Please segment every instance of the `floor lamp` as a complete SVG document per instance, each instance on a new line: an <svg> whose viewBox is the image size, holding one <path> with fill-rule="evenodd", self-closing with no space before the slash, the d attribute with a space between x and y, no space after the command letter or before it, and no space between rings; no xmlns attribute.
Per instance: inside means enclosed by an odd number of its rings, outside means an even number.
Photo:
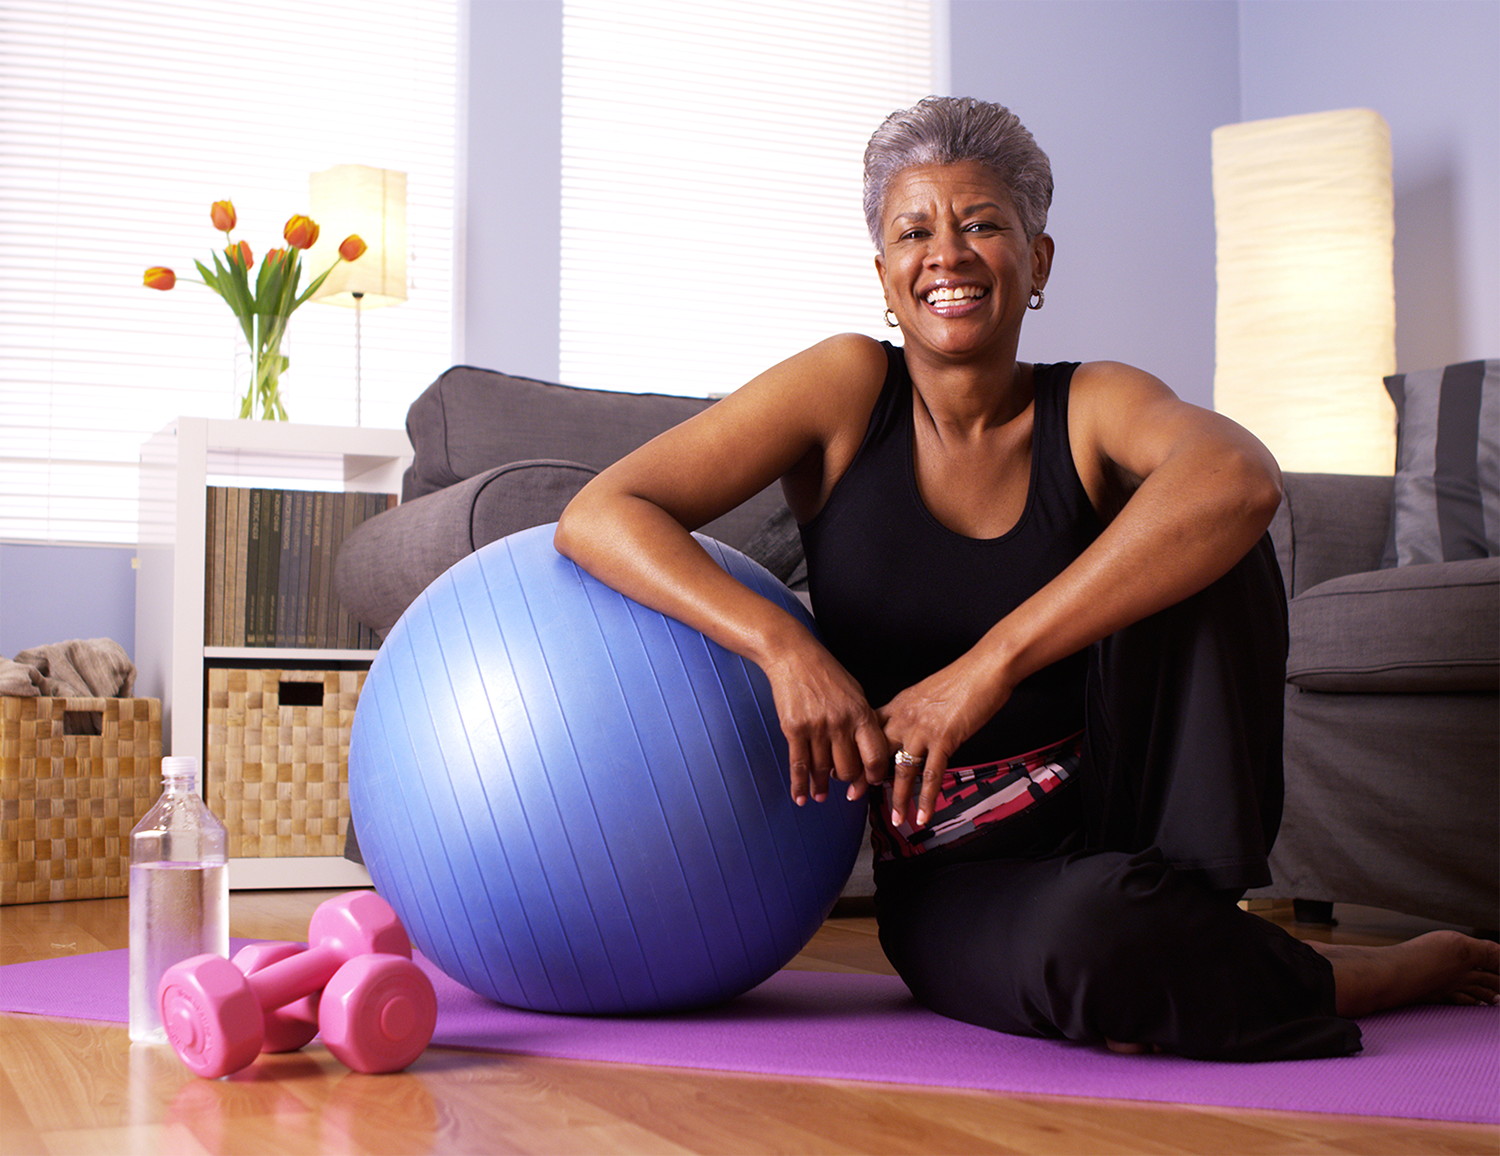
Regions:
<svg viewBox="0 0 1500 1156"><path fill-rule="evenodd" d="M1355 109L1240 123L1213 130L1212 170L1217 238L1217 280L1215 408L1250 429L1270 448L1284 470L1390 475L1395 464L1395 414L1382 379L1395 371L1392 162L1389 127L1377 112Z"/></svg>
<svg viewBox="0 0 1500 1156"><path fill-rule="evenodd" d="M338 243L350 234L358 234L369 247L357 261L338 263L312 299L355 309L356 357L355 425L361 425L362 355L362 311L397 304L407 300L406 173L359 165L341 165L310 175L310 214L320 227L319 243L309 253L309 268L317 272L336 260Z"/></svg>

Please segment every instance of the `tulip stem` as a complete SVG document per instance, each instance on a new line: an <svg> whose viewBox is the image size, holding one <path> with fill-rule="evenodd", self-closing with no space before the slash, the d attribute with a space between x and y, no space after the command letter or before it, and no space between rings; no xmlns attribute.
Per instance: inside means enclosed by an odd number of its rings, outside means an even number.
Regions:
<svg viewBox="0 0 1500 1156"><path fill-rule="evenodd" d="M363 292L357 291L351 293L355 301L356 340L356 389L355 393L356 427L362 426L361 413L361 397L362 379L361 361L362 339L361 321Z"/></svg>

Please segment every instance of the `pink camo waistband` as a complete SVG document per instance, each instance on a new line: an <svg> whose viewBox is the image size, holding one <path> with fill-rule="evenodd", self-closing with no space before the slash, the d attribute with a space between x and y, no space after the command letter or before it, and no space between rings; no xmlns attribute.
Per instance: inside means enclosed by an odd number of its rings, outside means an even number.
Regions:
<svg viewBox="0 0 1500 1156"><path fill-rule="evenodd" d="M882 785L884 806L874 809L873 842L877 860L909 857L955 843L1020 812L1050 794L1075 774L1081 758L1082 731L1060 742L1005 760L945 770L941 781L938 798L928 824L919 830L915 826L916 802L914 798L900 826L890 825L894 786L889 780Z"/></svg>

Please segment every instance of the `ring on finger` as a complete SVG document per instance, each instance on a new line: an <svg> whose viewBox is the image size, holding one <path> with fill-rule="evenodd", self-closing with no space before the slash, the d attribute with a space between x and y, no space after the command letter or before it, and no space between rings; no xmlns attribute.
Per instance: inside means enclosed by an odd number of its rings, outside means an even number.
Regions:
<svg viewBox="0 0 1500 1156"><path fill-rule="evenodd" d="M911 754L903 748L897 750L894 756L894 761L897 766L910 769L920 769L926 761L924 757Z"/></svg>

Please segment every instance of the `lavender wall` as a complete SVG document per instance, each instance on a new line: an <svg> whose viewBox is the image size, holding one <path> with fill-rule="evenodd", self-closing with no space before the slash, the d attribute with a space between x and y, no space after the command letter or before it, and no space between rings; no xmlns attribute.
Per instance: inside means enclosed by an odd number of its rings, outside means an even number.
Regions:
<svg viewBox="0 0 1500 1156"><path fill-rule="evenodd" d="M133 655L135 628L135 577L131 548L115 546L89 547L32 545L0 543L0 657L12 658L22 650L72 639L111 638Z"/></svg>
<svg viewBox="0 0 1500 1156"><path fill-rule="evenodd" d="M1027 121L1053 159L1059 185L1052 220L1059 255L1045 310L1029 319L1024 353L1036 359L1113 357L1150 368L1190 399L1208 405L1212 393L1214 288L1212 206L1207 136L1214 126L1238 119L1237 4L1232 0L951 0L951 91L1008 102ZM464 361L554 379L557 372L556 199L560 170L555 129L560 116L561 4L555 0L513 5L475 0L471 14L467 276Z"/></svg>
<svg viewBox="0 0 1500 1156"><path fill-rule="evenodd" d="M1121 360L1154 372L1190 402L1211 406L1214 357L1214 231L1209 145L1212 128L1238 119L1237 6L1232 0L1151 0L1123 3L1113 0L951 0L952 92L1005 103L1023 119L1052 161L1056 190L1049 228L1058 249L1044 309L1027 320L1021 355L1030 360Z"/></svg>
<svg viewBox="0 0 1500 1156"><path fill-rule="evenodd" d="M469 19L469 103L466 112L467 171L463 348L459 362L554 381L559 371L562 3L558 0L529 0L525 3L471 0Z"/></svg>

